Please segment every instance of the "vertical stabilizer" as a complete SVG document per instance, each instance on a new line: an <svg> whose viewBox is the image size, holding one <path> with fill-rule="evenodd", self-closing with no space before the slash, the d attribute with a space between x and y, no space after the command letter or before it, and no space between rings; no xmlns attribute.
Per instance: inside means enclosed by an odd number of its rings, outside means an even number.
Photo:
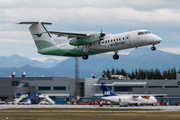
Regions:
<svg viewBox="0 0 180 120"><path fill-rule="evenodd" d="M46 24L47 25L51 25L51 23L43 22L22 22L18 24L32 24L29 28L30 31L36 45L38 50L42 50L41 49L50 47L55 46L54 40L53 40L51 36L47 31L44 25Z"/></svg>
<svg viewBox="0 0 180 120"><path fill-rule="evenodd" d="M111 92L106 85L105 81L104 83L103 81L101 84L103 95L104 97L113 96L117 96L117 95Z"/></svg>

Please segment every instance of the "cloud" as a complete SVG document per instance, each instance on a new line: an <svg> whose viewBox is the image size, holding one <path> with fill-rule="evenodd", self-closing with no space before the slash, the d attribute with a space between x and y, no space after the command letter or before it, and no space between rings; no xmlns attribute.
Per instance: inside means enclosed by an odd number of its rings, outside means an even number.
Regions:
<svg viewBox="0 0 180 120"><path fill-rule="evenodd" d="M176 54L180 54L180 48L177 48L171 47L169 48L159 48L159 50L163 50L162 51Z"/></svg>
<svg viewBox="0 0 180 120"><path fill-rule="evenodd" d="M0 22L8 22L29 21L36 21L40 20L45 21L58 22L62 24L66 23L84 25L92 25L90 24L97 25L101 24L112 25L118 25L122 24L126 22L147 22L151 23L162 22L180 22L180 9L176 10L168 9L160 9L149 11L137 11L131 8L111 8L113 9L107 8L94 8L90 7L82 8L34 8L27 8L21 7L23 8L4 9L0 9L1 12L0 17ZM79 21L81 21L81 24L80 23ZM5 18L3 17L6 16Z"/></svg>
<svg viewBox="0 0 180 120"><path fill-rule="evenodd" d="M43 62L47 59L50 58L52 58L58 60L65 60L69 58L70 57L63 57L57 56L59 57L53 56L55 57L51 56L40 56L42 57L38 56L40 57L30 57L31 60L37 60Z"/></svg>
<svg viewBox="0 0 180 120"><path fill-rule="evenodd" d="M48 0L9 0L0 0L0 7L3 8L18 8L24 6L22 7L35 8L67 8L65 9L74 8L84 8L88 7L95 8L120 8L124 7L127 8L131 8L135 9L139 11L149 10L158 9L168 8L175 9L179 8L180 1L178 0L169 1L169 0L130 0L110 0L112 1L106 0L93 0L89 1L75 0L51 0L51 2Z"/></svg>
<svg viewBox="0 0 180 120"><path fill-rule="evenodd" d="M29 31L0 31L0 38L3 39L1 38L8 39L19 39L28 40L32 40L32 39L31 35Z"/></svg>
<svg viewBox="0 0 180 120"><path fill-rule="evenodd" d="M33 44L31 43L35 44L34 43L33 41L22 40L8 39L0 39L0 44L1 42L10 43L16 43L16 44L20 43L24 43Z"/></svg>

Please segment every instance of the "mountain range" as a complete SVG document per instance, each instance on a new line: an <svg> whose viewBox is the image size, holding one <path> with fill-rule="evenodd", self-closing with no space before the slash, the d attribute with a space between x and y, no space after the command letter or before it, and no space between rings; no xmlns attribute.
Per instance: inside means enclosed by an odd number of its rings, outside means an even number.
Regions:
<svg viewBox="0 0 180 120"><path fill-rule="evenodd" d="M161 51L159 50L153 51L152 52L150 48L142 47L134 50L127 55L119 55L119 59L115 60L112 58L113 54L101 54L89 56L89 60L83 60L80 56L79 61L79 69L80 77L83 78L87 78L91 77L91 73L93 73L95 77L100 77L103 72L103 70L112 69L112 68L117 69L125 69L125 70L130 72L133 70L141 68L142 69L154 69L158 68L161 71L175 67L175 68L179 70L180 68L180 55L170 53ZM59 61L52 59L50 59L45 62L40 62L16 55L13 55L9 57L0 57L0 75L1 77L10 76L11 72L16 72L16 76L21 76L22 71L27 73L25 74L29 77L39 76L41 75L45 76L62 77L72 77L72 79L75 75L75 58L70 58L63 61ZM13 64L8 64L8 62L10 62ZM8 65L5 64L7 63Z"/></svg>

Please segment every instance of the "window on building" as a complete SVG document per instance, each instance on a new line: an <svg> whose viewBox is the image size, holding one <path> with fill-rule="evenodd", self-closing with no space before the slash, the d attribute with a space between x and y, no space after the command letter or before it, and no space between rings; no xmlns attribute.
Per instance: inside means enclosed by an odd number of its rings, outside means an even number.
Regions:
<svg viewBox="0 0 180 120"><path fill-rule="evenodd" d="M53 90L66 90L66 86L55 86L54 85Z"/></svg>
<svg viewBox="0 0 180 120"><path fill-rule="evenodd" d="M112 86L108 86L108 89L111 90L112 90ZM100 85L100 90L102 90L102 87Z"/></svg>
<svg viewBox="0 0 180 120"><path fill-rule="evenodd" d="M51 90L51 86L40 86L39 85L38 90Z"/></svg>
<svg viewBox="0 0 180 120"><path fill-rule="evenodd" d="M19 85L19 81L12 81L12 86L18 86Z"/></svg>
<svg viewBox="0 0 180 120"><path fill-rule="evenodd" d="M114 86L114 91L117 92L124 92L133 91L132 87L133 88L134 87L126 86Z"/></svg>
<svg viewBox="0 0 180 120"><path fill-rule="evenodd" d="M150 88L162 88L162 86L147 86Z"/></svg>
<svg viewBox="0 0 180 120"><path fill-rule="evenodd" d="M143 88L143 86L114 86L114 91L117 92L129 92L133 91L133 88Z"/></svg>
<svg viewBox="0 0 180 120"><path fill-rule="evenodd" d="M179 86L165 86L165 88L179 88Z"/></svg>

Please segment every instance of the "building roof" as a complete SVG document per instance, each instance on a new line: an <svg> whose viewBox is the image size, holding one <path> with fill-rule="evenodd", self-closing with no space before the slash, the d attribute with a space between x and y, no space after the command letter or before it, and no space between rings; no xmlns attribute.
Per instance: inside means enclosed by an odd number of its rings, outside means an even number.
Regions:
<svg viewBox="0 0 180 120"><path fill-rule="evenodd" d="M147 84L147 82L114 82L112 83L115 87L115 85L122 86L143 86Z"/></svg>
<svg viewBox="0 0 180 120"><path fill-rule="evenodd" d="M116 85L121 86L144 86L148 83L146 82L114 82L111 84L105 84L108 86L118 86ZM94 84L94 86L101 86L101 84Z"/></svg>

